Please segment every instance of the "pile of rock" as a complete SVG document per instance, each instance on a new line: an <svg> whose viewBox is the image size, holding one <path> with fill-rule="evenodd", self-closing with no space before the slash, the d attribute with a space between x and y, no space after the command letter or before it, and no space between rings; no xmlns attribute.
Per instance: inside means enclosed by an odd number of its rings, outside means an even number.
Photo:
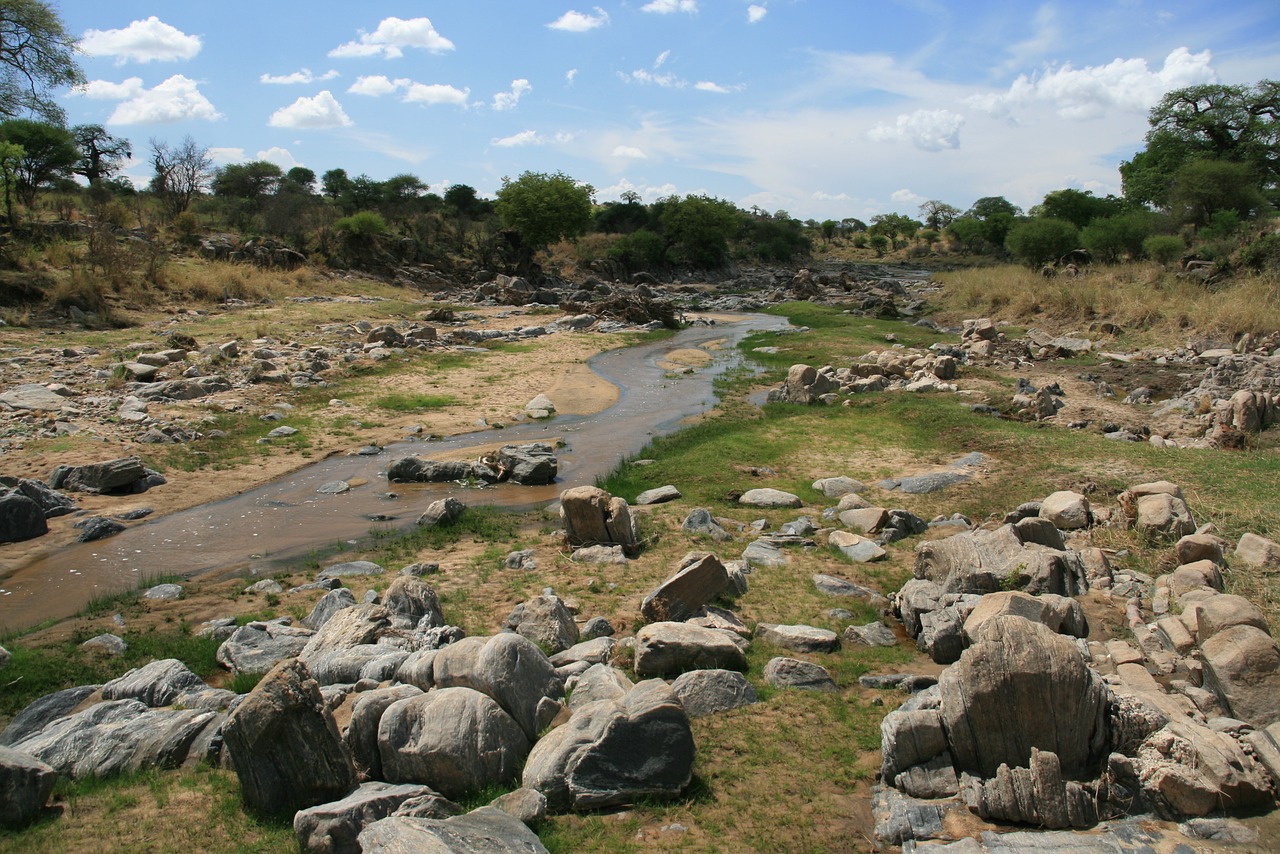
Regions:
<svg viewBox="0 0 1280 854"><path fill-rule="evenodd" d="M495 453L474 461L459 460L451 461L438 461L409 456L398 459L387 468L386 476L390 482L469 482L492 483L507 482L523 485L544 485L553 483L558 475L558 463L553 446L547 443L531 443L519 445L504 445Z"/></svg>
<svg viewBox="0 0 1280 854"><path fill-rule="evenodd" d="M820 368L799 364L792 366L783 385L768 392L768 403L782 402L806 405L817 403L833 405L840 401L842 395L891 390L913 392L943 391L954 392L958 387L949 381L956 377L958 361L952 354L923 351L889 350L869 352L851 367L824 366Z"/></svg>

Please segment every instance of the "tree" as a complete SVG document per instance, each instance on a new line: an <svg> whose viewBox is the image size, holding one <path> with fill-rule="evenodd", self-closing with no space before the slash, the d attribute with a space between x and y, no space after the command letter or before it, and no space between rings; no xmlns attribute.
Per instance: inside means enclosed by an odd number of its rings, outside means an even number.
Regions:
<svg viewBox="0 0 1280 854"><path fill-rule="evenodd" d="M497 195L496 210L503 223L519 232L527 251L531 253L561 239L577 237L586 232L591 223L594 188L588 184L583 184L563 173L538 173L526 171L516 179L504 178Z"/></svg>
<svg viewBox="0 0 1280 854"><path fill-rule="evenodd" d="M16 190L18 172L24 153L21 146L10 142L0 142L0 180L3 184L4 190L4 201L7 222L11 227L14 223L13 202L13 196Z"/></svg>
<svg viewBox="0 0 1280 854"><path fill-rule="evenodd" d="M882 234L889 239L891 247L896 245L897 239L901 234L904 238L913 236L920 227L920 223L904 215L893 213L879 214L872 218L869 231L872 235Z"/></svg>
<svg viewBox="0 0 1280 854"><path fill-rule="evenodd" d="M350 190L351 181L344 169L339 168L326 171L322 177L322 194L326 197L336 201Z"/></svg>
<svg viewBox="0 0 1280 854"><path fill-rule="evenodd" d="M1158 215L1147 211L1138 210L1114 216L1096 218L1080 231L1080 242L1096 258L1106 263L1114 263L1126 257L1136 259L1142 256L1144 242L1153 233Z"/></svg>
<svg viewBox="0 0 1280 854"><path fill-rule="evenodd" d="M947 229L947 233L960 244L963 254L975 254L981 252L986 245L986 241L983 232L983 223L976 218L969 216L962 216L956 218Z"/></svg>
<svg viewBox="0 0 1280 854"><path fill-rule="evenodd" d="M216 171L211 184L214 195L246 200L258 206L265 197L277 192L284 178L284 174L278 165L267 161L254 161L246 163L228 165Z"/></svg>
<svg viewBox="0 0 1280 854"><path fill-rule="evenodd" d="M1040 217L1022 221L1011 227L1006 238L1006 248L1013 254L1033 266L1051 262L1077 247L1079 242L1079 229L1072 223L1065 220Z"/></svg>
<svg viewBox="0 0 1280 854"><path fill-rule="evenodd" d="M98 188L103 180L114 176L132 156L132 148L129 140L111 136L101 125L86 124L72 127L71 132L80 154L80 160L72 171L86 178L91 188Z"/></svg>
<svg viewBox="0 0 1280 854"><path fill-rule="evenodd" d="M919 212L926 228L936 231L941 231L948 227L951 223L960 213L958 208L939 200L929 200L919 206Z"/></svg>
<svg viewBox="0 0 1280 854"><path fill-rule="evenodd" d="M819 227L825 243L829 244L835 235L837 230L837 224L834 220L828 219L821 222Z"/></svg>
<svg viewBox="0 0 1280 854"><path fill-rule="evenodd" d="M445 204L464 217L470 217L483 213L486 203L478 198L476 190L471 186L463 184L455 184L446 189L443 198Z"/></svg>
<svg viewBox="0 0 1280 854"><path fill-rule="evenodd" d="M986 197L976 200L965 216L975 218L981 225L981 233L984 240L997 249L1005 245L1005 239L1016 220L1021 214L1021 210L1002 196Z"/></svg>
<svg viewBox="0 0 1280 854"><path fill-rule="evenodd" d="M671 260L701 267L716 267L722 265L728 257L728 240L738 232L743 222L743 213L731 202L703 195L689 195L682 199L673 196L663 200L663 206L659 217L663 234L669 245L669 255Z"/></svg>
<svg viewBox="0 0 1280 854"><path fill-rule="evenodd" d="M314 170L301 166L296 166L291 168L285 173L284 178L277 189L277 193L299 193L305 195L311 195L314 191L314 187L317 177Z"/></svg>
<svg viewBox="0 0 1280 854"><path fill-rule="evenodd" d="M1215 215L1225 211L1233 211L1241 220L1250 218L1265 208L1268 202L1258 188L1258 179L1255 171L1248 164L1211 158L1203 158L1188 162L1174 173L1169 193L1169 208L1176 221L1200 226L1207 225Z"/></svg>
<svg viewBox="0 0 1280 854"><path fill-rule="evenodd" d="M33 206L39 189L61 176L67 176L80 157L71 133L64 128L43 122L25 119L11 119L0 124L0 140L22 146L23 155L18 165L16 179L16 188L19 199L28 207Z"/></svg>
<svg viewBox="0 0 1280 854"><path fill-rule="evenodd" d="M62 125L64 113L47 91L84 83L84 77L74 58L77 48L76 39L67 32L61 20L48 3L37 0L3 0L0 4L0 116L15 117L25 114L34 114L51 123Z"/></svg>
<svg viewBox="0 0 1280 854"><path fill-rule="evenodd" d="M1033 215L1070 221L1079 228L1083 228L1096 218L1114 216L1120 213L1123 206L1122 200L1109 196L1102 198L1093 196L1092 191L1083 191L1070 188L1052 191L1045 196L1042 204L1033 210Z"/></svg>
<svg viewBox="0 0 1280 854"><path fill-rule="evenodd" d="M214 175L213 163L207 148L198 146L188 134L178 146L171 146L166 142L153 139L149 142L151 149L150 161L154 171L150 186L151 190L164 201L173 217L186 211L195 195L208 187Z"/></svg>

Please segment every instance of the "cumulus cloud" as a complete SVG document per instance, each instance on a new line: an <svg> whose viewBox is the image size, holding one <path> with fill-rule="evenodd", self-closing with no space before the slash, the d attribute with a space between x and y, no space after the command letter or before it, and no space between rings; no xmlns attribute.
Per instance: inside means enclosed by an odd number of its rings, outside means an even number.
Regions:
<svg viewBox="0 0 1280 854"><path fill-rule="evenodd" d="M893 201L905 204L916 204L924 201L924 197L920 196L909 189L904 188L893 192L890 197Z"/></svg>
<svg viewBox="0 0 1280 854"><path fill-rule="evenodd" d="M131 77L119 83L102 80L89 81L82 85L73 87L68 94L81 96L97 100L121 100L132 97L144 89L143 82L140 77Z"/></svg>
<svg viewBox="0 0 1280 854"><path fill-rule="evenodd" d="M727 94L736 91L740 91L742 87L740 86L727 87L712 81L700 81L693 85L696 90L721 94Z"/></svg>
<svg viewBox="0 0 1280 854"><path fill-rule="evenodd" d="M324 90L313 97L300 97L291 105L282 108L273 113L269 120L269 126L276 127L307 129L323 129L349 126L353 124L340 104L328 90Z"/></svg>
<svg viewBox="0 0 1280 854"><path fill-rule="evenodd" d="M594 10L595 14L583 13L573 10L567 11L558 19L546 25L548 28L575 33L585 32L608 24L610 19L606 11L597 6Z"/></svg>
<svg viewBox="0 0 1280 854"><path fill-rule="evenodd" d="M309 69L304 68L298 71L289 74L276 76L263 73L260 77L260 82L264 84L284 85L303 84L309 84L315 82L326 81L338 77L339 73L335 70L330 70L319 76L314 75Z"/></svg>
<svg viewBox="0 0 1280 854"><path fill-rule="evenodd" d="M1160 70L1151 70L1144 59L1116 59L1105 65L1076 68L1066 64L1035 76L1020 75L1006 92L975 95L965 101L971 106L1000 117L1014 117L1017 112L1035 104L1050 104L1060 117L1068 119L1096 118L1111 110L1145 112L1170 90L1216 80L1209 50L1193 54L1185 47L1179 47L1168 54Z"/></svg>
<svg viewBox="0 0 1280 854"><path fill-rule="evenodd" d="M659 14L667 14L678 12L693 14L698 11L697 0L653 0L641 7L640 11Z"/></svg>
<svg viewBox="0 0 1280 854"><path fill-rule="evenodd" d="M375 97L392 93L404 86L410 85L411 81L402 79L394 81L383 75L359 76L354 83L346 90L351 93Z"/></svg>
<svg viewBox="0 0 1280 854"><path fill-rule="evenodd" d="M302 164L297 161L289 150L278 146L274 146L267 149L263 150L257 152L256 159L262 161L273 163L286 172L295 167Z"/></svg>
<svg viewBox="0 0 1280 854"><path fill-rule="evenodd" d="M373 33L361 32L356 40L342 44L330 51L328 55L335 58L357 58L381 56L387 59L401 58L405 48L420 48L436 54L454 50L456 45L440 34L428 18L422 17L405 20L394 16L383 19Z"/></svg>
<svg viewBox="0 0 1280 854"><path fill-rule="evenodd" d="M122 29L101 30L87 29L80 40L80 49L89 56L114 57L118 65L131 61L137 62L189 60L201 51L202 42L198 36L189 35L163 22L154 15L146 19L134 21Z"/></svg>
<svg viewBox="0 0 1280 854"><path fill-rule="evenodd" d="M813 199L819 201L848 201L852 199L847 193L843 192L836 194L831 194L824 191L816 191L811 194Z"/></svg>
<svg viewBox="0 0 1280 854"><path fill-rule="evenodd" d="M542 144L544 140L536 131L530 130L526 130L510 136L491 140L491 145L499 147L517 147Z"/></svg>
<svg viewBox="0 0 1280 854"><path fill-rule="evenodd" d="M748 7L747 14L748 23L753 24L758 22L764 18L767 14L767 8L761 5L757 5L753 4Z"/></svg>
<svg viewBox="0 0 1280 854"><path fill-rule="evenodd" d="M868 132L868 139L880 142L908 142L925 151L936 151L959 148L959 132L964 123L964 117L944 109L934 110L918 110L910 114L899 115L893 124L879 123Z"/></svg>
<svg viewBox="0 0 1280 854"><path fill-rule="evenodd" d="M618 157L630 159L647 159L647 154L639 148L633 146L619 145L613 149L612 154L614 157Z"/></svg>
<svg viewBox="0 0 1280 854"><path fill-rule="evenodd" d="M578 68L573 68L566 72L565 77L567 83L571 85L574 81L578 73Z"/></svg>
<svg viewBox="0 0 1280 854"><path fill-rule="evenodd" d="M492 106L494 110L508 110L516 107L521 97L531 91L532 87L527 79L521 78L512 81L510 92L499 92L494 95Z"/></svg>
<svg viewBox="0 0 1280 854"><path fill-rule="evenodd" d="M677 194L677 187L671 183L660 185L638 185L624 177L617 184L597 190L597 197L603 200L611 200L620 199L623 194L629 192L638 193L642 199L655 199L665 198Z"/></svg>
<svg viewBox="0 0 1280 854"><path fill-rule="evenodd" d="M246 158L244 149L239 147L209 147L206 152L215 165L227 165L227 164L244 162Z"/></svg>
<svg viewBox="0 0 1280 854"><path fill-rule="evenodd" d="M157 124L188 120L215 120L223 118L213 105L199 90L197 82L182 75L174 75L151 89L144 88L138 78L131 78L120 84L111 84L104 81L96 81L86 85L84 93L90 97L118 99L122 100L108 119L108 124Z"/></svg>
<svg viewBox="0 0 1280 854"><path fill-rule="evenodd" d="M407 87L402 100L407 103L419 103L427 105L452 104L466 108L471 89L459 89L451 85L412 83Z"/></svg>

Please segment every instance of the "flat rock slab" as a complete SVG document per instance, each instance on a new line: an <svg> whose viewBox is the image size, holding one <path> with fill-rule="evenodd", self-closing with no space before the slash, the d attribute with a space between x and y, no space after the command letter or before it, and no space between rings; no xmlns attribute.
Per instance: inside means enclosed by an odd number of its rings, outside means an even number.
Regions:
<svg viewBox="0 0 1280 854"><path fill-rule="evenodd" d="M784 566L789 562L779 547L767 541L757 540L747 546L742 555L743 560L752 566L767 567L777 567Z"/></svg>
<svg viewBox="0 0 1280 854"><path fill-rule="evenodd" d="M745 670L747 665L743 649L731 633L677 622L658 622L643 627L636 635L635 670L640 676L656 676L681 673L698 669L718 669Z"/></svg>
<svg viewBox="0 0 1280 854"><path fill-rule="evenodd" d="M680 700L687 714L693 718L757 703L758 699L755 689L740 672L720 669L690 671L680 676L672 684L672 689Z"/></svg>
<svg viewBox="0 0 1280 854"><path fill-rule="evenodd" d="M0 403L6 404L15 409L41 411L59 411L69 400L40 384L30 383L15 386L0 394Z"/></svg>
<svg viewBox="0 0 1280 854"><path fill-rule="evenodd" d="M799 508L804 504L799 497L793 494L770 488L749 489L738 498L738 505L769 509Z"/></svg>
<svg viewBox="0 0 1280 854"><path fill-rule="evenodd" d="M756 637L763 641L785 649L797 652L833 652L839 648L839 639L835 632L828 630L805 625L779 625L762 623L757 626Z"/></svg>
<svg viewBox="0 0 1280 854"><path fill-rule="evenodd" d="M666 485L642 492L637 496L635 501L636 505L650 505L663 503L679 499L683 496L676 487L671 485Z"/></svg>
<svg viewBox="0 0 1280 854"><path fill-rule="evenodd" d="M813 482L812 488L830 499L838 499L849 493L858 493L866 489L865 484L852 478L840 476L819 479Z"/></svg>
<svg viewBox="0 0 1280 854"><path fill-rule="evenodd" d="M822 574L815 574L812 578L815 587L819 592L829 596L838 597L849 597L869 600L878 595L876 591L833 576Z"/></svg>
<svg viewBox="0 0 1280 854"><path fill-rule="evenodd" d="M909 494L927 494L939 491L953 485L971 480L971 475L956 470L943 470L934 472L898 478L887 479L876 484L879 488L889 491L896 490Z"/></svg>
<svg viewBox="0 0 1280 854"><path fill-rule="evenodd" d="M367 561L352 561L337 564L327 567L316 576L318 580L322 579L358 576L380 575L385 571L383 567L375 563Z"/></svg>
<svg viewBox="0 0 1280 854"><path fill-rule="evenodd" d="M897 637L891 629L881 622L877 621L861 626L848 626L843 633L843 638L846 642L854 644L875 647L886 647L895 646L899 643Z"/></svg>
<svg viewBox="0 0 1280 854"><path fill-rule="evenodd" d="M681 621L693 616L701 608L710 603L729 587L730 581L726 568L714 554L694 552L685 556L675 574L647 596L642 603L641 610L646 619L655 622L664 620Z"/></svg>
<svg viewBox="0 0 1280 854"><path fill-rule="evenodd" d="M835 692L839 689L827 669L817 664L788 657L777 657L770 660L764 668L763 677L767 683L774 687L829 692Z"/></svg>
<svg viewBox="0 0 1280 854"><path fill-rule="evenodd" d="M849 559L861 563L874 561L886 557L886 552L876 542L849 532L837 531L831 533L828 540L829 544Z"/></svg>

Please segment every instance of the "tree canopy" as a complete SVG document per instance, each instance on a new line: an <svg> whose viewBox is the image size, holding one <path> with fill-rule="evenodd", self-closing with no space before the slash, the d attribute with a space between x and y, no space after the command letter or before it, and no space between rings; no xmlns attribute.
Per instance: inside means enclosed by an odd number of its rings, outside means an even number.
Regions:
<svg viewBox="0 0 1280 854"><path fill-rule="evenodd" d="M590 184L582 184L562 172L550 173L538 173L526 171L514 180L504 177L502 188L497 192L496 210L503 223L519 232L527 248L534 251L561 239L576 237L586 232L591 224L594 189Z"/></svg>
<svg viewBox="0 0 1280 854"><path fill-rule="evenodd" d="M33 205L39 190L57 177L68 175L81 157L71 133L62 127L43 122L26 119L11 119L0 124L0 140L21 146L23 152L16 169L16 188L19 199L29 207Z"/></svg>
<svg viewBox="0 0 1280 854"><path fill-rule="evenodd" d="M55 124L63 124L65 113L49 94L49 90L84 83L84 77L75 60L77 41L66 30L61 20L49 4L40 0L3 0L0 4L0 117L16 117L31 114Z"/></svg>

